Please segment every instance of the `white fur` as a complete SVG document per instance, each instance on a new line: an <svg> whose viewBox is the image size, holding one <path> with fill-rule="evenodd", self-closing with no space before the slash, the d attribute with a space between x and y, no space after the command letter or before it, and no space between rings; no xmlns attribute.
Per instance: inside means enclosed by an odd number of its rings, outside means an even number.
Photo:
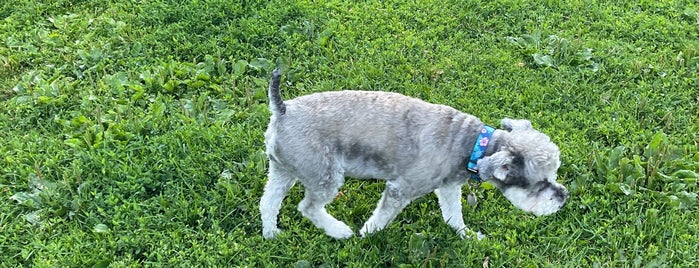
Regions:
<svg viewBox="0 0 699 268"><path fill-rule="evenodd" d="M528 192L521 188L510 188L503 191L503 194L512 204L526 212L530 212L537 216L542 216L552 214L558 211L561 205L560 202L555 200L555 191L551 189L546 189L538 198L530 196Z"/></svg>

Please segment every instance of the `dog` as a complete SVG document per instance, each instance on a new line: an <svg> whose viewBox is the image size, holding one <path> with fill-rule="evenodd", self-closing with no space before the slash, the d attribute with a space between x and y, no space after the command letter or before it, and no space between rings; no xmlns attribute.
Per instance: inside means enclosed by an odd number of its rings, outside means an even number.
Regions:
<svg viewBox="0 0 699 268"><path fill-rule="evenodd" d="M281 75L279 70L274 70L269 87L271 118L265 134L266 153L269 160L268 178L260 203L263 237L269 239L278 235L277 218L283 200L297 180L304 186L305 194L297 209L316 226L324 230L328 236L338 239L350 238L355 234L348 225L329 214L324 207L336 197L345 177L385 179L386 185L376 209L359 231L362 237L383 229L413 200L431 192L436 194L444 221L463 238L474 234L463 222L461 186L470 178L490 182L516 207L539 216L555 213L565 204L568 194L564 186L556 182L560 151L548 136L534 129L528 120L502 119L502 129L495 129L484 124L478 118L447 106L427 103L421 100L396 93L364 91L335 91L310 94L286 101L282 100L279 89ZM480 239L485 237L478 231L475 235Z"/></svg>

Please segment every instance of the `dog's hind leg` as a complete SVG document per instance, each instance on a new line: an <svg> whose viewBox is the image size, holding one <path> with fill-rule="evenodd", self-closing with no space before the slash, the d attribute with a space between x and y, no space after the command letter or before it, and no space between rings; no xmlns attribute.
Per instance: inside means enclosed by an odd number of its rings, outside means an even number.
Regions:
<svg viewBox="0 0 699 268"><path fill-rule="evenodd" d="M325 206L332 201L338 193L340 187L344 181L342 173L333 170L329 170L329 174L324 175L322 179L313 183L308 183L304 184L305 190L305 196L298 206L298 210L315 225L325 231L327 235L337 239L343 239L351 237L354 234L350 227L335 218L326 211ZM302 183L305 181L301 179Z"/></svg>
<svg viewBox="0 0 699 268"><path fill-rule="evenodd" d="M434 193L437 195L443 218L446 223L454 229L462 238L469 237L470 230L466 226L463 219L461 195L461 184L452 184L450 185L446 185L434 190ZM485 236L478 232L475 234L478 239L481 239Z"/></svg>
<svg viewBox="0 0 699 268"><path fill-rule="evenodd" d="M295 183L295 179L292 177L284 170L278 166L279 164L274 161L270 161L268 180L265 187L263 195L260 202L260 210L263 228L263 237L267 239L273 238L282 231L277 226L277 218L283 200L286 196L289 190Z"/></svg>
<svg viewBox="0 0 699 268"><path fill-rule="evenodd" d="M359 235L364 236L380 230L384 228L411 202L414 197L405 193L401 192L402 187L390 181L386 183L386 187L378 204L372 215L363 226Z"/></svg>

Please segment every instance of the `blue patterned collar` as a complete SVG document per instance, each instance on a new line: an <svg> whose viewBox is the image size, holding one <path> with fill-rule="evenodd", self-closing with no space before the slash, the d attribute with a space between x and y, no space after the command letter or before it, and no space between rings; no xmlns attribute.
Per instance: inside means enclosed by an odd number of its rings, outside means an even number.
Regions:
<svg viewBox="0 0 699 268"><path fill-rule="evenodd" d="M493 134L495 130L492 126L484 125L479 134L474 145L468 164L467 168L471 173L471 178L476 181L481 181L481 179L478 175L477 161L483 157L487 147L491 140Z"/></svg>

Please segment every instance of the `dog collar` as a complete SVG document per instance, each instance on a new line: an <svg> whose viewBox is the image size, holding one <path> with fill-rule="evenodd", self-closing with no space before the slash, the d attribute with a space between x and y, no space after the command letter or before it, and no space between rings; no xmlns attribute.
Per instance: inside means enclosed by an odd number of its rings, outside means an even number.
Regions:
<svg viewBox="0 0 699 268"><path fill-rule="evenodd" d="M477 161L483 157L487 147L490 141L495 130L492 126L484 125L479 134L474 145L467 167L467 169L471 172L471 178L476 181L481 181L481 179L478 175Z"/></svg>

